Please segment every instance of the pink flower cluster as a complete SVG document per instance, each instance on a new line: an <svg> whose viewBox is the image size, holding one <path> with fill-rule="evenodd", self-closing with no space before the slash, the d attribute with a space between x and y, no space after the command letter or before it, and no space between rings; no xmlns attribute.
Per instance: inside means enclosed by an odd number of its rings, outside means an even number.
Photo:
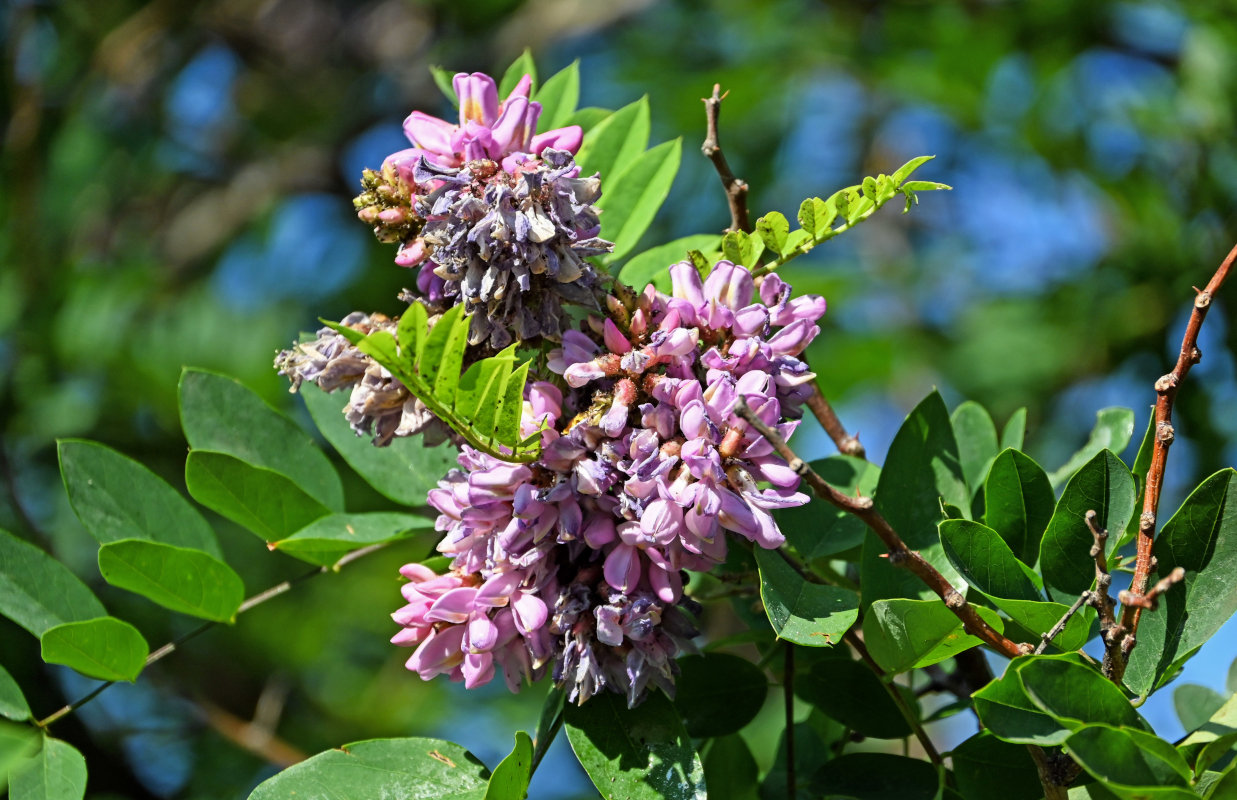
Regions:
<svg viewBox="0 0 1237 800"><path fill-rule="evenodd" d="M689 261L672 266L673 297L650 288L637 297L622 322L590 318L590 332L568 331L549 363L569 387L565 394L549 382L534 383L529 390L523 425L529 433L544 426L541 458L533 465L510 464L464 447L459 463L428 499L440 513L436 526L446 534L438 549L453 558L449 574L435 577L416 564L405 568L407 605L393 616L404 628L392 641L417 647L407 665L425 679L443 673L472 687L490 680L498 664L513 691L523 677L535 680L548 668L576 703L603 689L622 692L634 706L654 684L672 693L676 655L690 650L696 604L683 594L684 570L706 571L726 558L726 530L768 549L783 543L771 511L806 503L793 470L734 411L740 399L784 436L791 436L813 376L799 356L815 335L826 304L817 296L790 299L790 287L773 274L757 283L747 269L722 260L704 281Z"/></svg>

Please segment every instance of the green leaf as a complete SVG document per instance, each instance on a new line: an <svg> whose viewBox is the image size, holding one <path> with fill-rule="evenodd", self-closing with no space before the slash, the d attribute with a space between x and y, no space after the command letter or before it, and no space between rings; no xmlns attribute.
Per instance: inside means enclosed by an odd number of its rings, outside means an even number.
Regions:
<svg viewBox="0 0 1237 800"><path fill-rule="evenodd" d="M815 776L821 766L831 755L820 735L810 722L801 722L782 730L774 762L762 781L759 791L760 800L817 800L824 795L826 789ZM788 739L792 739L794 744L795 788L793 795L787 794ZM826 723L831 722L822 716Z"/></svg>
<svg viewBox="0 0 1237 800"><path fill-rule="evenodd" d="M872 604L863 621L864 640L874 660L887 672L893 674L938 663L982 643L978 638L965 633L961 620L938 600L917 600L897 598L876 601ZM1003 623L995 612L983 607L976 607L976 611L998 631L1003 631Z"/></svg>
<svg viewBox="0 0 1237 800"><path fill-rule="evenodd" d="M1002 677L991 682L972 695L975 710L984 728L1003 741L1027 745L1052 746L1061 744L1069 733L1069 729L1041 710L1026 693L1018 675L1017 667L1026 662L1030 657L1023 657L1010 663Z"/></svg>
<svg viewBox="0 0 1237 800"><path fill-rule="evenodd" d="M973 494L983 483L984 477L998 452L996 427L988 413L980 404L971 401L966 401L958 406L950 417L958 449L964 477Z"/></svg>
<svg viewBox="0 0 1237 800"><path fill-rule="evenodd" d="M615 177L646 149L650 133L650 116L648 99L646 95L638 101L621 108L596 124L583 138L582 145L575 159L581 168L581 174L587 176L599 172L603 182L603 192L610 192L609 181Z"/></svg>
<svg viewBox="0 0 1237 800"><path fill-rule="evenodd" d="M1111 451L1103 450L1096 454L1072 476L1058 502L1041 541L1040 550L1040 568L1052 597L1070 602L1080 593L1090 588L1095 578L1095 565L1089 554L1094 540L1085 519L1087 510L1097 511L1097 524L1111 532L1123 531L1134 510L1135 502L1134 483L1128 469ZM1113 553L1116 536L1109 536L1106 553Z"/></svg>
<svg viewBox="0 0 1237 800"><path fill-rule="evenodd" d="M268 542L274 542L286 538L316 519L328 515L331 511L282 474L251 465L228 454L194 449L189 455L186 464L186 483L191 494L198 502L250 530Z"/></svg>
<svg viewBox="0 0 1237 800"><path fill-rule="evenodd" d="M259 396L238 381L219 374L187 368L182 374L179 387L181 417L185 435L192 449L225 453L249 464L282 474L324 505L334 510L343 509L343 489L337 472L310 436L292 421L266 404Z"/></svg>
<svg viewBox="0 0 1237 800"><path fill-rule="evenodd" d="M17 683L3 666L0 666L0 715L8 719L19 721L29 719L31 715L29 707Z"/></svg>
<svg viewBox="0 0 1237 800"><path fill-rule="evenodd" d="M638 292L651 283L660 290L669 293L671 286L669 267L680 261L687 260L686 254L693 249L708 253L719 251L720 237L715 234L694 234L646 250L628 260L619 273L620 280Z"/></svg>
<svg viewBox="0 0 1237 800"><path fill-rule="evenodd" d="M38 754L42 740L37 729L31 725L17 724L0 719L0 792L5 791L12 773L32 761Z"/></svg>
<svg viewBox="0 0 1237 800"><path fill-rule="evenodd" d="M539 764L549 749L561 728L565 701L565 693L562 688L551 685L542 708L535 734L535 748L533 756L533 764Z"/></svg>
<svg viewBox="0 0 1237 800"><path fill-rule="evenodd" d="M1022 451L1024 443L1026 426L1027 409L1023 406L1013 413L1002 430L1000 449L1012 449Z"/></svg>
<svg viewBox="0 0 1237 800"><path fill-rule="evenodd" d="M702 655L687 656L679 660L680 674L676 681L676 692L674 703L681 715L688 734L694 738L725 736L739 731L753 719L763 706L768 690L768 680L761 669L744 658L724 653L713 652Z"/></svg>
<svg viewBox="0 0 1237 800"><path fill-rule="evenodd" d="M758 766L742 736L737 733L713 739L704 754L703 763L704 774L709 800L759 800Z"/></svg>
<svg viewBox="0 0 1237 800"><path fill-rule="evenodd" d="M574 114L579 97L579 61L578 59L547 80L543 86L537 90L533 100L542 104L542 111L538 121L537 131L541 133L567 125L568 119Z"/></svg>
<svg viewBox="0 0 1237 800"><path fill-rule="evenodd" d="M679 168L681 157L681 138L660 144L641 154L607 183L597 205L606 212L601 215L602 237L614 242L614 248L606 261L617 260L634 248L653 220L669 192Z"/></svg>
<svg viewBox="0 0 1237 800"><path fill-rule="evenodd" d="M506 70L499 84L498 95L500 101L505 100L515 88L521 79L527 74L531 79L530 95L537 91L537 73L535 63L530 49L526 48Z"/></svg>
<svg viewBox="0 0 1237 800"><path fill-rule="evenodd" d="M1003 598L990 598L994 604L1012 620L1038 639L1040 634L1050 631L1064 615L1070 606L1055 602L1022 600ZM1052 641L1053 646L1063 651L1079 650L1090 638L1091 625L1096 616L1095 610L1088 605L1072 616L1064 628Z"/></svg>
<svg viewBox="0 0 1237 800"><path fill-rule="evenodd" d="M231 621L244 598L244 586L240 576L226 564L202 551L138 539L127 539L109 543L99 549L98 558L100 573L109 584L141 595L170 610L220 622Z"/></svg>
<svg viewBox="0 0 1237 800"><path fill-rule="evenodd" d="M439 65L430 65L429 69L436 85L449 102L454 106L458 106L459 102L453 86L453 80L455 73Z"/></svg>
<svg viewBox="0 0 1237 800"><path fill-rule="evenodd" d="M981 731L955 747L950 754L953 770L953 776L960 794L967 800L1039 800L1043 795L1037 768L1026 747L1001 741L987 731Z"/></svg>
<svg viewBox="0 0 1237 800"><path fill-rule="evenodd" d="M800 698L818 708L829 717L866 736L887 739L902 738L911 735L911 728L877 675L862 663L845 658L824 658L813 663L807 674L798 676L795 685L795 692Z"/></svg>
<svg viewBox="0 0 1237 800"><path fill-rule="evenodd" d="M803 230L812 235L814 239L818 238L828 232L831 224L838 214L838 210L833 202L827 202L819 198L815 197L806 199L802 202L797 215L797 220Z"/></svg>
<svg viewBox="0 0 1237 800"><path fill-rule="evenodd" d="M859 752L846 754L829 761L821 768L818 778L827 787L830 796L855 800L935 800L941 790L940 779L935 768L928 761L886 753Z"/></svg>
<svg viewBox="0 0 1237 800"><path fill-rule="evenodd" d="M984 485L984 522L998 533L1019 560L1027 564L1034 564L1040 551L1040 541L1053 515L1056 499L1046 473L1033 459L1014 449L1006 449L1001 452L993 462Z"/></svg>
<svg viewBox="0 0 1237 800"><path fill-rule="evenodd" d="M1225 705L1225 698L1210 688L1195 684L1181 684L1173 692L1174 708L1185 730L1193 731L1201 727L1217 712Z"/></svg>
<svg viewBox="0 0 1237 800"><path fill-rule="evenodd" d="M1237 485L1237 472L1228 468L1208 477L1187 499L1162 529L1155 541L1154 550L1157 566L1152 582L1167 575L1178 566L1185 570L1185 578L1160 598L1159 610L1142 612L1138 633L1138 646L1132 651L1125 678L1126 684L1138 694L1145 694L1164 683L1218 631L1237 609L1237 540L1237 502L1230 502L1230 496Z"/></svg>
<svg viewBox="0 0 1237 800"><path fill-rule="evenodd" d="M896 186L901 186L917 168L928 161L932 160L936 156L920 156L912 159L900 167L890 176L892 183Z"/></svg>
<svg viewBox="0 0 1237 800"><path fill-rule="evenodd" d="M110 616L82 621L64 623L46 630L40 638L42 659L46 662L68 666L89 677L111 681L134 681L145 665L149 650L146 642L138 630L128 623Z"/></svg>
<svg viewBox="0 0 1237 800"><path fill-rule="evenodd" d="M1119 688L1094 669L1083 665L1069 657L1039 656L1015 661L1017 674L1027 695L1038 708L1069 729L1075 730L1084 725L1098 723L1150 730Z"/></svg>
<svg viewBox="0 0 1237 800"><path fill-rule="evenodd" d="M760 256L765 248L764 242L758 237L742 231L729 231L722 237L722 254L725 259L751 269L755 267Z"/></svg>
<svg viewBox="0 0 1237 800"><path fill-rule="evenodd" d="M564 126L579 125L586 135L603 121L609 118L614 112L608 109L593 107L587 107L576 110L565 122Z"/></svg>
<svg viewBox="0 0 1237 800"><path fill-rule="evenodd" d="M858 597L855 592L840 587L810 583L797 573L778 552L756 548L755 553L761 580L761 598L772 627L779 637L797 644L813 647L823 647L838 643L843 635L855 622L858 616Z"/></svg>
<svg viewBox="0 0 1237 800"><path fill-rule="evenodd" d="M628 710L624 697L611 692L600 692L581 706L567 705L564 710L564 720L568 738L575 755L605 800L704 800L706 796L702 765L671 701L657 691L636 707Z"/></svg>
<svg viewBox="0 0 1237 800"><path fill-rule="evenodd" d="M67 743L50 737L45 737L40 752L12 773L10 781L9 795L12 800L80 800L84 797L87 781L87 766L84 758L79 751Z"/></svg>
<svg viewBox="0 0 1237 800"><path fill-rule="evenodd" d="M220 553L213 529L185 498L165 481L139 463L101 444L80 440L61 440L57 443L61 472L71 505L83 526L101 544L127 539L143 539L200 550L218 558Z"/></svg>
<svg viewBox="0 0 1237 800"><path fill-rule="evenodd" d="M961 508L969 508L970 494L964 480L948 411L939 393L933 391L910 413L894 438L883 466L875 496L876 507L911 550L918 550L951 584L958 585L959 576L945 555L937 529L941 500ZM877 599L892 597L935 598L934 594L915 575L888 564L885 545L869 531L865 536L860 574L864 608Z"/></svg>
<svg viewBox="0 0 1237 800"><path fill-rule="evenodd" d="M273 548L313 564L329 566L335 563L346 553L364 547L405 538L432 530L432 523L422 517L390 512L370 512L351 514L334 514L317 519L287 538L274 542Z"/></svg>
<svg viewBox="0 0 1237 800"><path fill-rule="evenodd" d="M497 379L511 367L512 353L508 350L490 358L498 360L497 366L487 367L484 359L469 370L475 369L460 398L461 369L470 320L461 306L455 306L440 317L428 334L425 308L414 303L401 319L397 329L399 339L385 331L376 331L367 336L337 323L325 322L385 368L432 412L475 448L500 459L525 463L535 460L539 452L539 435L521 438L519 424L523 408L523 392L529 361L514 370L497 395L497 381L493 384L496 394L484 394L478 402L474 393L480 375L489 370ZM456 405L461 398L464 410L475 411L475 416L464 416Z"/></svg>
<svg viewBox="0 0 1237 800"><path fill-rule="evenodd" d="M1016 559L1009 547L994 530L974 521L948 519L940 523L940 536L947 556L966 582L983 593L995 598L1008 598L1024 600L1040 600L1041 596L1038 588L1028 573L1033 575L1027 567Z"/></svg>
<svg viewBox="0 0 1237 800"><path fill-rule="evenodd" d="M774 253L781 254L786 243L789 233L789 223L785 216L778 211L772 211L759 218L755 224L755 232L761 239L768 250Z"/></svg>
<svg viewBox="0 0 1237 800"><path fill-rule="evenodd" d="M867 528L863 522L852 514L822 503L812 503L802 506L774 511L774 518L787 540L801 556L809 561L846 552L862 545ZM881 470L868 461L844 455L836 455L810 463L811 468L831 485L847 495L871 497L876 490Z"/></svg>
<svg viewBox="0 0 1237 800"><path fill-rule="evenodd" d="M1089 462L1101 451L1106 449L1118 454L1124 449L1132 437L1134 417L1133 411L1127 408L1111 407L1097 411L1097 420L1086 444L1078 451L1058 470L1050 474L1050 480L1055 490L1068 480L1076 471Z"/></svg>
<svg viewBox="0 0 1237 800"><path fill-rule="evenodd" d="M313 384L306 383L299 389L310 414L321 433L351 467L379 493L404 506L423 506L428 491L436 487L438 481L456 462L458 448L448 442L436 447L425 446L423 437L396 437L387 446L375 447L367 437L358 436L351 428L342 411L346 398L345 393L329 395Z"/></svg>
<svg viewBox="0 0 1237 800"><path fill-rule="evenodd" d="M43 551L19 539L7 531L0 529L0 613L36 636L41 636L49 629L67 622L85 620L106 615L105 609L91 591L66 567Z"/></svg>
<svg viewBox="0 0 1237 800"><path fill-rule="evenodd" d="M1071 734L1064 744L1065 749L1084 769L1110 789L1168 786L1187 787L1191 772L1184 760L1169 743L1150 733L1100 724L1085 726Z"/></svg>
<svg viewBox="0 0 1237 800"><path fill-rule="evenodd" d="M518 731L515 735L515 744L511 753L503 759L495 769L488 785L484 800L522 800L526 798L531 775L533 752L533 742L525 731Z"/></svg>
<svg viewBox="0 0 1237 800"><path fill-rule="evenodd" d="M261 784L249 795L249 800L372 800L376 798L400 798L404 800L482 800L486 796L489 773L477 758L460 746L446 741L426 738L397 738L361 741L320 753L279 773Z"/></svg>

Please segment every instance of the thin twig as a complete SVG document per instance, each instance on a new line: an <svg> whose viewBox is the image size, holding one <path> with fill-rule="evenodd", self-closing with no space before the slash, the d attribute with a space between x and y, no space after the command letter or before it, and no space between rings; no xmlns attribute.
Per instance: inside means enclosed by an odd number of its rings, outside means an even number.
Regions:
<svg viewBox="0 0 1237 800"><path fill-rule="evenodd" d="M807 483L818 496L840 509L858 517L881 539L889 552L889 560L892 565L906 569L919 578L945 602L946 607L964 623L964 629L1008 657L1012 658L1031 653L1030 644L1020 645L1006 638L990 626L952 585L949 581L917 552L910 549L882 515L875 509L871 497L852 498L842 493L825 481L794 453L783 437L757 417L741 397L734 411L772 444L776 452L786 460L789 467Z"/></svg>
<svg viewBox="0 0 1237 800"><path fill-rule="evenodd" d="M933 764L939 766L943 764L942 758L916 716L896 686L886 680L885 672L872 657L853 627L844 634L844 639L856 652L865 663L877 676Z"/></svg>
<svg viewBox="0 0 1237 800"><path fill-rule="evenodd" d="M328 572L336 572L348 564L366 555L386 546L385 542L356 550L347 554L333 565L320 567L275 585L244 601L236 611L237 616L286 592L294 586L309 579ZM164 658L192 639L219 624L214 621L209 621L158 648L149 654L144 663L144 669ZM40 728L45 729L55 722L85 705L114 683L109 681L102 684L78 700L63 707L35 723Z"/></svg>
<svg viewBox="0 0 1237 800"><path fill-rule="evenodd" d="M1088 590L1081 593L1070 607L1050 630L1041 634L1041 642L1036 648L1033 654L1038 655L1043 653L1054 638L1062 632L1072 617L1086 604L1092 599L1092 592Z"/></svg>
<svg viewBox="0 0 1237 800"><path fill-rule="evenodd" d="M1197 293L1191 315L1184 334L1177 362L1173 370L1156 381L1155 432L1151 463L1148 471L1139 526L1135 571L1128 593L1131 602L1123 602L1121 624L1128 631L1122 643L1122 656L1115 664L1115 680L1121 680L1130 653L1136 641L1136 632L1143 607L1136 598L1146 594L1153 563L1153 543L1168 451L1175 436L1171 418L1173 405L1179 388L1192 366L1200 361L1202 356L1197 344L1200 329L1214 297L1226 280L1237 255L1236 245L1220 265L1205 288Z"/></svg>
<svg viewBox="0 0 1237 800"><path fill-rule="evenodd" d="M752 228L746 203L748 184L734 175L721 149L718 132L718 122L721 104L726 95L721 93L719 84L715 84L711 97L702 99L706 107L707 133L701 148L702 153L712 162L721 180L726 195L731 217L731 222L728 230L751 232Z"/></svg>
<svg viewBox="0 0 1237 800"><path fill-rule="evenodd" d="M817 383L812 383L813 392L807 399L806 404L816 417L837 448L840 453L862 459L866 459L866 452L856 435L847 432Z"/></svg>
<svg viewBox="0 0 1237 800"><path fill-rule="evenodd" d="M1119 600L1125 605L1153 611L1158 608L1158 597L1169 590L1171 586L1183 580L1185 576L1185 570L1181 567L1176 567L1168 575L1157 582L1146 594L1139 596L1123 590L1119 595Z"/></svg>

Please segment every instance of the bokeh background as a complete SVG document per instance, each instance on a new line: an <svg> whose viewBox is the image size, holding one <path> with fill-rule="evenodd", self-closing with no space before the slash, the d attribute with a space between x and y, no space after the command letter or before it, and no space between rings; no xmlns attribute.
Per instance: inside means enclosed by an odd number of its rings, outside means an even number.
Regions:
<svg viewBox="0 0 1237 800"><path fill-rule="evenodd" d="M827 393L879 462L905 412L935 385L951 404L975 398L1001 422L1020 405L1029 407L1029 451L1053 469L1083 440L1099 407L1133 406L1144 429L1154 381L1173 361L1192 297L1237 237L1236 20L1229 2L1101 2L1094 0L821 3L804 0L466 0L203 0L10 0L0 7L4 53L0 220L0 525L51 550L89 581L114 613L135 621L154 645L188 628L98 581L93 544L69 511L56 469L56 437L100 439L181 483L185 447L176 416L176 383L182 364L212 368L236 376L302 421L308 417L270 367L273 354L322 317L337 319L353 309L391 311L407 276L350 212L360 170L404 145L399 122L413 108L451 116L427 67L497 73L529 46L544 77L579 58L583 105L615 108L649 94L655 141L684 136L685 165L645 244L723 228L729 218L714 172L696 148L703 135L702 99L717 81L727 90L721 139L734 170L752 185L751 208L793 214L799 203L927 153L937 157L916 176L952 184L903 217L893 207L795 264L790 279L831 304L810 358ZM428 548L423 540L372 557L247 614L234 628L213 630L145 674L136 687L116 687L56 729L88 755L91 797L240 798L284 756L375 736L437 735L463 742L492 766L510 746L510 731L534 726L542 693L464 692L444 682L427 686L403 670L387 614L399 604L395 567ZM1180 397L1164 509L1169 514L1192 483L1237 459L1236 287L1210 312L1200 345L1205 355ZM90 686L59 671L39 671L36 642L0 620L0 657L43 716ZM225 549L253 592L304 569L220 520ZM588 797L587 783L560 747L542 767L534 798ZM1232 626L1192 664L1186 679L1220 689L1237 643ZM1143 709L1165 737L1180 735L1166 690ZM804 427L798 446L808 456L831 452L823 433ZM349 508L380 508L385 501L352 479ZM932 729L947 744L969 735L971 722L961 717Z"/></svg>

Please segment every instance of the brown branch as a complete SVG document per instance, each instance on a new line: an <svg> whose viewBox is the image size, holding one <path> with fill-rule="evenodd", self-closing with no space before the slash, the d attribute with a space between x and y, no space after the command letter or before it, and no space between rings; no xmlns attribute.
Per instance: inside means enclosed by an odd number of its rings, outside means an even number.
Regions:
<svg viewBox="0 0 1237 800"><path fill-rule="evenodd" d="M1176 567L1168 575L1159 581L1145 594L1140 596L1134 595L1128 591L1122 591L1119 595L1119 600L1125 605L1148 610L1156 610L1158 606L1158 597L1169 590L1171 586L1183 580L1185 576L1185 570L1181 567Z"/></svg>
<svg viewBox="0 0 1237 800"><path fill-rule="evenodd" d="M721 94L719 84L715 84L711 98L701 98L705 105L707 122L707 134L701 148L702 153L712 162L720 178L726 195L731 217L731 221L728 230L751 232L752 228L746 203L748 184L734 175L721 149L718 132L718 122L721 104L726 95Z"/></svg>
<svg viewBox="0 0 1237 800"><path fill-rule="evenodd" d="M1136 641L1135 636L1143 607L1138 598L1146 594L1153 563L1152 552L1159 504L1168 452L1175 436L1171 415L1177 392L1192 366L1201 360L1202 355L1197 346L1198 335L1214 296L1223 285L1237 256L1237 245L1228 254L1203 290L1197 292L1192 312L1184 334L1177 362L1173 370L1156 381L1155 432L1153 451L1144 491L1143 510L1140 518L1134 576L1128 594L1129 602L1123 600L1121 623L1128 633L1122 643L1122 658L1117 660L1114 680L1121 680L1129 653Z"/></svg>
<svg viewBox="0 0 1237 800"><path fill-rule="evenodd" d="M847 432L818 385L813 381L812 385L813 391L805 403L816 417L837 448L840 453L866 460L866 452L856 435L852 435Z"/></svg>
<svg viewBox="0 0 1237 800"><path fill-rule="evenodd" d="M757 417L741 397L734 411L770 442L787 463L814 491L816 495L838 508L860 518L885 544L891 565L906 569L919 578L943 600L945 604L964 624L964 629L1004 655L1011 658L1031 653L1031 645L1020 645L1006 638L990 626L952 585L949 581L917 552L910 549L882 515L875 509L871 498L852 498L842 493L825 481L794 453L783 437Z"/></svg>
<svg viewBox="0 0 1237 800"><path fill-rule="evenodd" d="M1097 610L1101 636L1105 649L1102 671L1105 676L1111 678L1117 669L1116 665L1120 660L1120 647L1127 631L1116 619L1114 603L1109 593L1112 578L1107 565L1106 545L1109 535L1107 529L1099 527L1097 511L1090 509L1085 513L1084 518L1093 538L1093 543L1088 553L1095 564L1095 590L1089 594L1088 603Z"/></svg>

